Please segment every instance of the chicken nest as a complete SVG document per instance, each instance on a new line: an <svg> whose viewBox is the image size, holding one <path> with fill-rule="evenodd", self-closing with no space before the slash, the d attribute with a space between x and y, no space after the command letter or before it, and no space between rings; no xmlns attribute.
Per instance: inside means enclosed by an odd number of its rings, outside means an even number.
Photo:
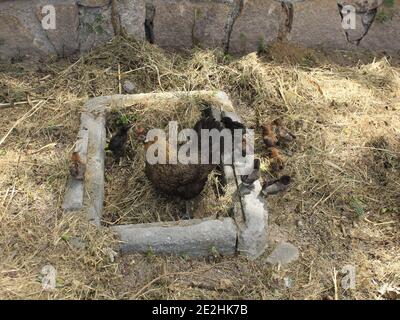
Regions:
<svg viewBox="0 0 400 320"><path fill-rule="evenodd" d="M198 98L182 98L180 102L167 103L151 102L144 104L138 104L122 109L113 109L107 116L107 137L110 138L120 125L128 120L135 126L130 131L124 159L120 163L116 163L111 154L107 153L105 176L105 204L103 222L108 225L119 224L144 223L179 220L179 216L185 211L185 201L179 198L166 195L155 189L145 174L145 153L144 146L135 133L135 128L143 128L147 130L153 128L161 129L168 133L168 125L170 121L178 121L178 131L185 128L193 128L196 122L201 119L201 115ZM194 206L191 212L191 218L198 218L227 216L232 205L232 197L225 193L221 172L214 169L209 175L206 185L199 196L194 199Z"/></svg>

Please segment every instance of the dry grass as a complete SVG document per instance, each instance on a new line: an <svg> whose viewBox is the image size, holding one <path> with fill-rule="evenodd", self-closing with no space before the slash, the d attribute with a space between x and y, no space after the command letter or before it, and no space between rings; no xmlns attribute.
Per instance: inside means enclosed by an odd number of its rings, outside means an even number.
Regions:
<svg viewBox="0 0 400 320"><path fill-rule="evenodd" d="M336 52L331 56L308 50L288 49L288 59L278 59L273 47L269 50L271 60L252 54L236 60L215 51L196 50L186 55L170 55L151 45L118 39L72 63L64 60L35 64L0 65L0 139L41 99L38 110L16 126L0 146L0 298L143 298L197 298L316 299L336 296L340 299L365 299L396 298L395 288L400 288L399 184L400 178L400 135L399 130L400 88L399 69L384 58L349 62L350 53ZM294 184L288 193L269 198L271 233L269 251L258 260L252 262L240 257L224 258L216 255L206 259L192 259L185 257L128 256L112 262L110 250L116 242L106 230L97 231L78 216L63 215L60 206L66 178L68 154L72 150L82 105L88 97L118 93L118 64L122 72L122 78L133 81L141 92L174 90L221 89L229 93L248 126L257 128L261 123L280 117L299 139L282 149L288 161L284 173L293 176ZM285 238L298 246L302 255L297 262L285 267L271 267L263 261L277 241ZM356 266L356 290L346 290L334 285L332 273L348 264ZM40 270L47 264L53 265L58 271L57 289L51 292L43 291L40 281ZM266 165L265 179L276 174L269 169L265 150L258 131L256 151ZM284 278L292 280L291 288L284 287ZM29 104L13 104L27 99ZM346 60L344 67L336 62ZM77 239L86 244L77 246Z"/></svg>

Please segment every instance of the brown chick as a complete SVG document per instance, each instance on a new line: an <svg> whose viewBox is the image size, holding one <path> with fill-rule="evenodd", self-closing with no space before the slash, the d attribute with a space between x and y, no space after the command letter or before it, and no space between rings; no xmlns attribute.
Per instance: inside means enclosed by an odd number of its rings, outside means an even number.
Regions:
<svg viewBox="0 0 400 320"><path fill-rule="evenodd" d="M268 147L268 151L270 159L271 167L273 171L280 171L284 169L285 163L284 159L280 152L277 148L273 147L269 148Z"/></svg>
<svg viewBox="0 0 400 320"><path fill-rule="evenodd" d="M70 161L70 168L69 166L70 174L71 176L78 180L83 180L84 178L86 167L86 166L81 159L78 152L73 152Z"/></svg>
<svg viewBox="0 0 400 320"><path fill-rule="evenodd" d="M275 147L278 141L273 125L269 124L264 124L262 127L262 134L263 140L266 146L269 147Z"/></svg>
<svg viewBox="0 0 400 320"><path fill-rule="evenodd" d="M194 198L201 193L207 181L208 177L212 170L216 168L216 165L212 164L182 164L178 162L177 164L168 164L169 155L176 152L175 146L171 145L166 139L156 139L153 141L145 143L145 150L147 151L150 146L156 142L157 142L159 147L158 152L165 152L165 159L167 159L167 164L150 164L146 161L145 173L148 178L156 189L168 195L181 197L185 200L189 200ZM212 118L205 118L207 119L202 119L194 126L199 135L199 153L200 151L201 141L200 129L211 129L215 128L221 130L221 125ZM189 205L186 205L186 211L188 210ZM190 213L186 212L188 218Z"/></svg>
<svg viewBox="0 0 400 320"><path fill-rule="evenodd" d="M144 142L146 139L146 129L144 127L138 126L136 126L134 132L135 130L135 135L137 140L140 141Z"/></svg>
<svg viewBox="0 0 400 320"><path fill-rule="evenodd" d="M291 142L296 139L296 136L293 134L285 127L280 119L277 119L273 121L274 129L275 134L277 138L277 143L279 144L283 142Z"/></svg>

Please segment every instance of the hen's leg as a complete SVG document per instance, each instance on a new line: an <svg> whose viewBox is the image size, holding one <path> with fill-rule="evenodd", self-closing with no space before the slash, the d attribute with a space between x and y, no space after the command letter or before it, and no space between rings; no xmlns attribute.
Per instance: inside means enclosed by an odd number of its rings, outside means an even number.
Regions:
<svg viewBox="0 0 400 320"><path fill-rule="evenodd" d="M188 200L186 200L185 203L185 211L180 214L179 218L183 220L187 220L191 219L192 214L192 205L193 207L192 201Z"/></svg>

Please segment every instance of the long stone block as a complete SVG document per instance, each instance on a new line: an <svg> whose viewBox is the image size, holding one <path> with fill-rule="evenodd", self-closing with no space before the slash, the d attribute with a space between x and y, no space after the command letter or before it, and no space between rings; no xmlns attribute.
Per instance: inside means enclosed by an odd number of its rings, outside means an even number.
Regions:
<svg viewBox="0 0 400 320"><path fill-rule="evenodd" d="M106 143L106 138L105 119L104 115L92 115L88 116L87 123L89 134L88 147L87 162L85 180L85 188L88 195L85 205L86 205L88 212L88 219L98 226L100 226L103 209L104 195L104 187L105 183L104 178L105 149Z"/></svg>
<svg viewBox="0 0 400 320"><path fill-rule="evenodd" d="M241 199L244 217L244 222L238 225L240 230L238 240L238 246L237 250L242 254L252 259L255 259L261 255L265 250L267 246L268 211L266 201L260 193L262 188L260 182L256 181L253 189L241 195Z"/></svg>
<svg viewBox="0 0 400 320"><path fill-rule="evenodd" d="M172 254L196 256L206 256L211 254L214 250L223 255L234 255L236 251L236 244L237 230L234 221L230 218L226 218L222 220L193 220L183 221L176 223L157 223L130 225L124 225L111 227L115 232L120 235L122 242L121 249L122 253L139 252L145 253L151 251L157 254Z"/></svg>

